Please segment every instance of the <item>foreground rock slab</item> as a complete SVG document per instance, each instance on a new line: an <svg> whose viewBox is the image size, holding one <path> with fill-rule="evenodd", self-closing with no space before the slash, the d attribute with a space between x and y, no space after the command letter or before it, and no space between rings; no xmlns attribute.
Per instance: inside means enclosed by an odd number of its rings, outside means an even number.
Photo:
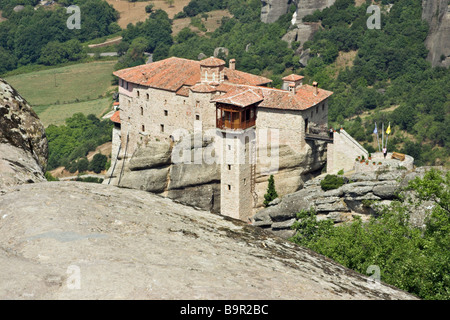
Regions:
<svg viewBox="0 0 450 320"><path fill-rule="evenodd" d="M16 186L0 192L0 295L0 299L415 299L410 295L389 285L369 283L366 276L354 272L322 256L245 223L182 205L144 191L117 188L113 186L73 182L46 182Z"/></svg>

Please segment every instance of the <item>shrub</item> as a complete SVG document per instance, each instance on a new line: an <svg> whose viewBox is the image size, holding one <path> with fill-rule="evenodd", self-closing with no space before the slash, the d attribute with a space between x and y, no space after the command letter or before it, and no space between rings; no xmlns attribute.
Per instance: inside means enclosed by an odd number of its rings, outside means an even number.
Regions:
<svg viewBox="0 0 450 320"><path fill-rule="evenodd" d="M266 206L267 207L269 203L278 197L278 195L275 189L275 186L274 179L273 175L270 175L268 182L268 185L267 192L264 196L264 206Z"/></svg>
<svg viewBox="0 0 450 320"><path fill-rule="evenodd" d="M327 175L320 183L322 190L326 191L329 190L336 189L342 186L345 182L343 178L336 175Z"/></svg>

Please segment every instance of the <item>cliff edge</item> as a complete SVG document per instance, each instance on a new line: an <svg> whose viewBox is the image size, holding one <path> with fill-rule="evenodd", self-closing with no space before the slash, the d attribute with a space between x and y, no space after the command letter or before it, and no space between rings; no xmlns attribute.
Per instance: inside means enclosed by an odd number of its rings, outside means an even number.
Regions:
<svg viewBox="0 0 450 320"><path fill-rule="evenodd" d="M178 204L171 200L144 191L119 188L113 186L73 182L45 182L34 184L26 184L9 188L0 194L0 299L415 299L409 294L386 284L369 282L368 277L352 271L324 257L243 222Z"/></svg>

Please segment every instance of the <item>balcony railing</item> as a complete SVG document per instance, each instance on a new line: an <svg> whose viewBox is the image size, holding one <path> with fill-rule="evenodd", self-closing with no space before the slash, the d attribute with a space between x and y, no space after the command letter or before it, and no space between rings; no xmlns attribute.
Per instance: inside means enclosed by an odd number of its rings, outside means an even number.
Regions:
<svg viewBox="0 0 450 320"><path fill-rule="evenodd" d="M232 121L221 119L217 119L216 122L216 127L220 129L240 130L244 130L251 127L255 126L255 119L251 119L246 121L238 122L240 121Z"/></svg>

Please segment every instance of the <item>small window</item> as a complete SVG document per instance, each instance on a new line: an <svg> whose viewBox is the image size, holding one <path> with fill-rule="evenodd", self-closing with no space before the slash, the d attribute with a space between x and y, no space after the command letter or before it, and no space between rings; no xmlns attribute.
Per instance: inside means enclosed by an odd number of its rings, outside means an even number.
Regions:
<svg viewBox="0 0 450 320"><path fill-rule="evenodd" d="M196 114L196 120L200 120L200 115Z"/></svg>
<svg viewBox="0 0 450 320"><path fill-rule="evenodd" d="M231 145L228 145L228 150L231 150Z"/></svg>
<svg viewBox="0 0 450 320"><path fill-rule="evenodd" d="M228 170L231 170L231 165L228 165Z"/></svg>
<svg viewBox="0 0 450 320"><path fill-rule="evenodd" d="M196 101L196 106L197 108L200 107L200 101Z"/></svg>
<svg viewBox="0 0 450 320"><path fill-rule="evenodd" d="M322 104L322 110L323 112L325 108L325 104Z"/></svg>
<svg viewBox="0 0 450 320"><path fill-rule="evenodd" d="M140 97L140 93L138 89L137 93L137 97Z"/></svg>
<svg viewBox="0 0 450 320"><path fill-rule="evenodd" d="M317 106L316 109L316 114L318 114L319 108L319 106Z"/></svg>
<svg viewBox="0 0 450 320"><path fill-rule="evenodd" d="M146 97L146 99L149 100L149 94L147 92Z"/></svg>
<svg viewBox="0 0 450 320"><path fill-rule="evenodd" d="M164 132L164 126L162 123L160 126L161 130L161 132Z"/></svg>
<svg viewBox="0 0 450 320"><path fill-rule="evenodd" d="M140 107L141 113L142 116L144 113L143 107Z"/></svg>
<svg viewBox="0 0 450 320"><path fill-rule="evenodd" d="M145 132L145 127L143 124L141 127L141 131L144 132Z"/></svg>
<svg viewBox="0 0 450 320"><path fill-rule="evenodd" d="M228 185L228 190L232 191L231 190L231 185Z"/></svg>
<svg viewBox="0 0 450 320"><path fill-rule="evenodd" d="M168 110L164 110L164 115L167 116L168 116Z"/></svg>
<svg viewBox="0 0 450 320"><path fill-rule="evenodd" d="M243 183L244 181L244 186L246 186L246 178L244 178Z"/></svg>

